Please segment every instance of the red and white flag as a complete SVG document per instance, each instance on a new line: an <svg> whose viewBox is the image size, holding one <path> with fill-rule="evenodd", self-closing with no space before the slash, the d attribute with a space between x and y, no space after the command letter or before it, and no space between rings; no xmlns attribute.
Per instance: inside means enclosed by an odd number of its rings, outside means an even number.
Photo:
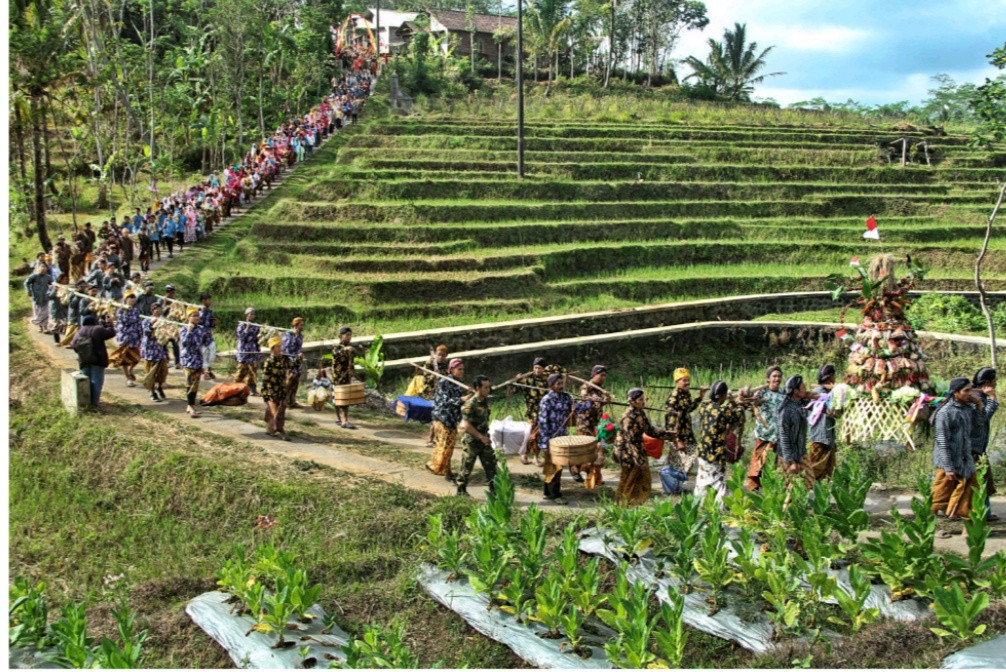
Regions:
<svg viewBox="0 0 1006 672"><path fill-rule="evenodd" d="M853 256L850 260L849 265L852 266L859 266L861 265L858 256Z"/></svg>
<svg viewBox="0 0 1006 672"><path fill-rule="evenodd" d="M863 234L863 239L868 239L879 240L879 232L875 216L871 215L866 221L866 230Z"/></svg>

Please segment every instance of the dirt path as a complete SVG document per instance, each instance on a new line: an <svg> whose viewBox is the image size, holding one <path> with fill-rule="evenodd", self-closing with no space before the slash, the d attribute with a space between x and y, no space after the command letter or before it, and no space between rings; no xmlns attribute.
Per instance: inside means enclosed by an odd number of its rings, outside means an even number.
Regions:
<svg viewBox="0 0 1006 672"><path fill-rule="evenodd" d="M155 404L142 386L128 388L120 370L108 369L103 395L159 412L187 425L250 444L269 453L290 459L310 461L352 474L374 477L436 496L454 496L456 486L418 466L431 450L424 446L425 434L404 426L398 418L352 418L358 430L344 430L334 425L334 414L330 411L317 412L308 407L288 411L287 429L291 431L291 441L285 442L268 436L260 420L265 412L261 397L251 397L242 410L247 419L233 418L233 409L203 408L201 418L190 418L185 412L184 381L180 370L171 369L166 387L169 399ZM534 487L542 471L533 465L523 465L516 456L509 456L508 465L517 483L516 501L523 508L534 502L546 510L578 509L589 510L596 508L600 496L565 477L563 490L570 506L560 507L543 499ZM887 514L893 506L903 513L911 513L910 503L914 492L873 489L864 506L870 514ZM30 338L38 351L60 369L76 369L76 356L71 350L56 347L50 339L28 325ZM392 447L407 454L414 466L365 454L368 445ZM987 543L987 554L1006 549L1006 524L997 523ZM966 552L966 543L960 534L949 539L936 541L936 550ZM481 468L477 466L469 491L475 499L484 500L486 489ZM992 503L993 510L1006 518L1006 496L995 496ZM619 474L614 469L604 469L605 486L615 488ZM458 448L452 461L454 472L460 471L461 452ZM661 492L659 480L654 469L653 493ZM201 381L201 389L209 389L214 383ZM879 535L878 531L870 531L869 536Z"/></svg>

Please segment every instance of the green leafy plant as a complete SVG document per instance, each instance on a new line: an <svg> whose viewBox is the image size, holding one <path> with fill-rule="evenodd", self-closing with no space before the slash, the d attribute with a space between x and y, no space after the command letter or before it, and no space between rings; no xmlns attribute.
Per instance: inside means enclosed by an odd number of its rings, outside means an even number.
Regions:
<svg viewBox="0 0 1006 672"><path fill-rule="evenodd" d="M534 612L535 606L535 587L538 581L538 577L532 577L522 566L518 565L508 567L503 586L499 593L500 598L504 603L500 605L500 609L515 616L519 622L526 622Z"/></svg>
<svg viewBox="0 0 1006 672"><path fill-rule="evenodd" d="M800 609L809 616L809 627L815 627L817 615L823 601L832 598L837 589L837 578L830 571L834 549L826 540L826 529L822 528L819 519L811 518L804 523L802 530L801 543L806 559L796 555L794 559L798 568L809 586Z"/></svg>
<svg viewBox="0 0 1006 672"><path fill-rule="evenodd" d="M567 610L560 615L559 622L569 642L560 645L560 649L564 648L564 645L568 645L575 654L581 652L581 645L583 637L582 628L586 619L585 615L574 605L570 604Z"/></svg>
<svg viewBox="0 0 1006 672"><path fill-rule="evenodd" d="M105 669L136 669L142 667L143 655L143 647L148 635L147 631L137 632L135 626L135 612L127 606L123 605L116 609L112 609L111 612L116 621L119 638L119 643L115 642L106 637L102 639L100 645L94 651L94 662L97 667Z"/></svg>
<svg viewBox="0 0 1006 672"><path fill-rule="evenodd" d="M947 568L957 580L963 581L968 589L985 588L990 587L990 579L986 576L997 569L998 558L994 556L983 559L987 540L991 532L987 522L988 506L986 505L984 488L975 488L972 494L972 506L968 517L964 522L968 552L967 558L963 558L954 554L945 554L943 558ZM983 484L988 467L983 464L977 474L978 481Z"/></svg>
<svg viewBox="0 0 1006 672"><path fill-rule="evenodd" d="M341 649L346 655L346 662L333 661L329 668L374 669L414 669L419 667L418 657L413 655L404 641L405 623L397 617L387 628L373 624L366 627L363 637L354 639Z"/></svg>
<svg viewBox="0 0 1006 672"><path fill-rule="evenodd" d="M646 527L647 511L641 507L624 508L622 515L614 522L613 550L630 559L635 558L652 545L652 540Z"/></svg>
<svg viewBox="0 0 1006 672"><path fill-rule="evenodd" d="M715 497L710 496L705 498L706 525L699 544L699 552L693 563L699 578L709 585L709 597L706 601L711 605L709 616L715 614L720 608L720 598L724 589L734 581L734 572L729 560L729 550L726 545L719 510L719 503Z"/></svg>
<svg viewBox="0 0 1006 672"><path fill-rule="evenodd" d="M649 589L642 583L629 584L626 574L626 565L621 565L618 571L615 589L610 600L613 609L598 610L598 615L604 623L618 633L616 640L605 644L605 652L609 661L617 667L631 669L647 668L657 658L650 648L651 636L655 623L649 614Z"/></svg>
<svg viewBox="0 0 1006 672"><path fill-rule="evenodd" d="M737 538L729 541L735 554L732 561L739 570L735 575L736 583L740 585L743 594L747 599L760 595L763 585L757 578L756 574L758 567L757 543L754 532L749 528L741 528Z"/></svg>
<svg viewBox="0 0 1006 672"><path fill-rule="evenodd" d="M663 628L658 627L654 629L653 634L656 641L660 658L656 663L657 667L681 668L688 637L684 627L683 611L685 598L672 588L668 588L669 603L665 601L661 602L660 618L663 624Z"/></svg>
<svg viewBox="0 0 1006 672"><path fill-rule="evenodd" d="M692 579L695 575L694 559L697 547L701 538L705 521L702 515L702 501L686 492L674 507L674 515L664 521L670 534L680 542L668 558L670 573L681 583L681 593L686 594L692 590Z"/></svg>
<svg viewBox="0 0 1006 672"><path fill-rule="evenodd" d="M49 646L51 642L48 632L48 608L44 597L45 583L41 582L33 586L24 577L17 577L9 591L10 598L8 639L10 647L23 646L34 646L39 649Z"/></svg>
<svg viewBox="0 0 1006 672"><path fill-rule="evenodd" d="M989 595L984 592L978 592L970 600L966 599L964 592L959 584L955 583L948 589L931 580L928 587L934 598L933 608L937 619L945 628L930 628L932 632L942 638L956 636L959 640L964 641L983 634L987 628L985 624L974 626L974 622L980 614L989 604Z"/></svg>
<svg viewBox="0 0 1006 672"><path fill-rule="evenodd" d="M385 364L385 354L383 350L383 336L378 334L373 337L365 357L356 357L354 360L356 364L364 368L367 380L372 383L373 387L377 389L384 372Z"/></svg>
<svg viewBox="0 0 1006 672"><path fill-rule="evenodd" d="M472 588L477 593L484 593L488 595L491 604L497 600L496 588L502 580L509 561L513 554L513 550L506 542L506 538L495 526L483 524L478 530L479 534L472 542L471 563L465 570Z"/></svg>
<svg viewBox="0 0 1006 672"><path fill-rule="evenodd" d="M866 477L865 467L858 455L852 453L839 464L835 471L831 494L835 504L834 510L825 511L823 515L827 518L832 528L850 543L842 548L846 553L857 543L859 535L869 527L869 517L863 507L872 481Z"/></svg>
<svg viewBox="0 0 1006 672"><path fill-rule="evenodd" d="M267 609L263 614L259 623L252 628L258 632L278 634L278 641L273 647L283 647L286 643L284 636L286 628L294 613L294 607L290 601L291 586L284 584L276 589L274 593L266 595L265 602Z"/></svg>
<svg viewBox="0 0 1006 672"><path fill-rule="evenodd" d="M867 576L863 574L858 565L854 564L849 567L849 580L853 593L846 592L844 588L837 588L833 594L846 620L833 616L828 618L829 622L850 627L852 633L854 634L860 631L862 627L875 621L879 616L879 608L866 608L865 605L871 593L872 585Z"/></svg>
<svg viewBox="0 0 1006 672"><path fill-rule="evenodd" d="M988 589L992 596L997 599L1002 599L1006 594L1006 552L1000 550L992 558L994 561L992 571L987 575Z"/></svg>
<svg viewBox="0 0 1006 672"><path fill-rule="evenodd" d="M93 638L87 636L85 606L81 602L64 606L61 611L61 618L50 626L50 631L55 642L56 652L51 659L61 666L79 668L89 667L94 657Z"/></svg>
<svg viewBox="0 0 1006 672"><path fill-rule="evenodd" d="M549 630L549 636L558 636L566 606L565 596L562 587L562 577L553 569L546 574L535 590L535 610L532 620L539 622Z"/></svg>
<svg viewBox="0 0 1006 672"><path fill-rule="evenodd" d="M896 531L883 530L879 539L872 539L861 544L862 553L867 562L863 567L869 574L880 577L892 590L892 599L898 599L924 588L926 578L937 563L933 553L936 519L931 510L932 500L931 483L922 479L919 484L922 497L912 497L911 506L915 515L909 519L903 518L895 507L891 511Z"/></svg>
<svg viewBox="0 0 1006 672"><path fill-rule="evenodd" d="M728 493L723 499L723 504L729 513L727 520L729 524L743 528L755 522L754 512L755 508L755 502L744 486L746 478L746 469L744 464L739 462L731 469L728 487Z"/></svg>
<svg viewBox="0 0 1006 672"><path fill-rule="evenodd" d="M801 584L793 556L788 553L778 556L770 551L759 555L756 578L767 587L762 596L771 608L767 613L775 626L775 637L779 636L784 632L799 631L800 602Z"/></svg>
<svg viewBox="0 0 1006 672"><path fill-rule="evenodd" d="M754 505L755 530L766 537L772 539L781 537L785 546L787 519L785 513L786 504L789 494L785 476L776 465L774 459L766 461L761 477L761 486L760 490L748 493Z"/></svg>
<svg viewBox="0 0 1006 672"><path fill-rule="evenodd" d="M600 558L594 557L575 572L573 578L567 577L567 599L587 618L591 617L607 602L607 596L599 593L600 581Z"/></svg>
<svg viewBox="0 0 1006 672"><path fill-rule="evenodd" d="M449 533L444 530L443 521L439 515L431 514L428 518L428 528L427 539L431 548L436 552L438 559L438 566L449 572L448 581L452 581L461 575L467 559L467 552L463 550L461 543L461 535L459 530L454 530Z"/></svg>
<svg viewBox="0 0 1006 672"><path fill-rule="evenodd" d="M521 566L532 582L536 582L540 576L546 564L545 547L547 532L544 522L544 514L533 502L522 515L519 526L519 554ZM575 555L578 551L578 545L575 527L570 525L574 546L573 551ZM563 544L564 549L569 545L566 540L567 535L564 531Z"/></svg>

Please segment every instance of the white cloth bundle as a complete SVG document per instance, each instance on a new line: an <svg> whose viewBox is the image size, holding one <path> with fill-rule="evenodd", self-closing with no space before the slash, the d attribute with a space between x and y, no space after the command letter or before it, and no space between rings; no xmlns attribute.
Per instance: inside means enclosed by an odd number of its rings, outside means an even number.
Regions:
<svg viewBox="0 0 1006 672"><path fill-rule="evenodd" d="M510 415L503 420L495 420L490 423L489 432L493 450L502 450L507 455L519 454L528 441L531 431L531 425L524 421L514 421Z"/></svg>

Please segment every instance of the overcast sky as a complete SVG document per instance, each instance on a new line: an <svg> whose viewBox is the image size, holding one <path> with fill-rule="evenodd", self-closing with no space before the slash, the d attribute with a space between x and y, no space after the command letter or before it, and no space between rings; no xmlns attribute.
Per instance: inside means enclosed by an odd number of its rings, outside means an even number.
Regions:
<svg viewBox="0 0 1006 672"><path fill-rule="evenodd" d="M768 72L783 71L787 74L770 78L756 88L754 98L774 98L784 106L818 96L841 103L850 98L869 105L906 100L915 105L927 97L931 76L943 71L959 82L981 82L999 72L989 65L986 55L1006 41L1006 0L706 0L710 24L703 30L685 31L673 53L678 59L694 54L703 60L708 52L707 40L711 37L722 40L723 30L737 22L747 24L748 40L757 42L760 48L777 45L767 58ZM681 66L682 75L692 72L685 66Z"/></svg>

